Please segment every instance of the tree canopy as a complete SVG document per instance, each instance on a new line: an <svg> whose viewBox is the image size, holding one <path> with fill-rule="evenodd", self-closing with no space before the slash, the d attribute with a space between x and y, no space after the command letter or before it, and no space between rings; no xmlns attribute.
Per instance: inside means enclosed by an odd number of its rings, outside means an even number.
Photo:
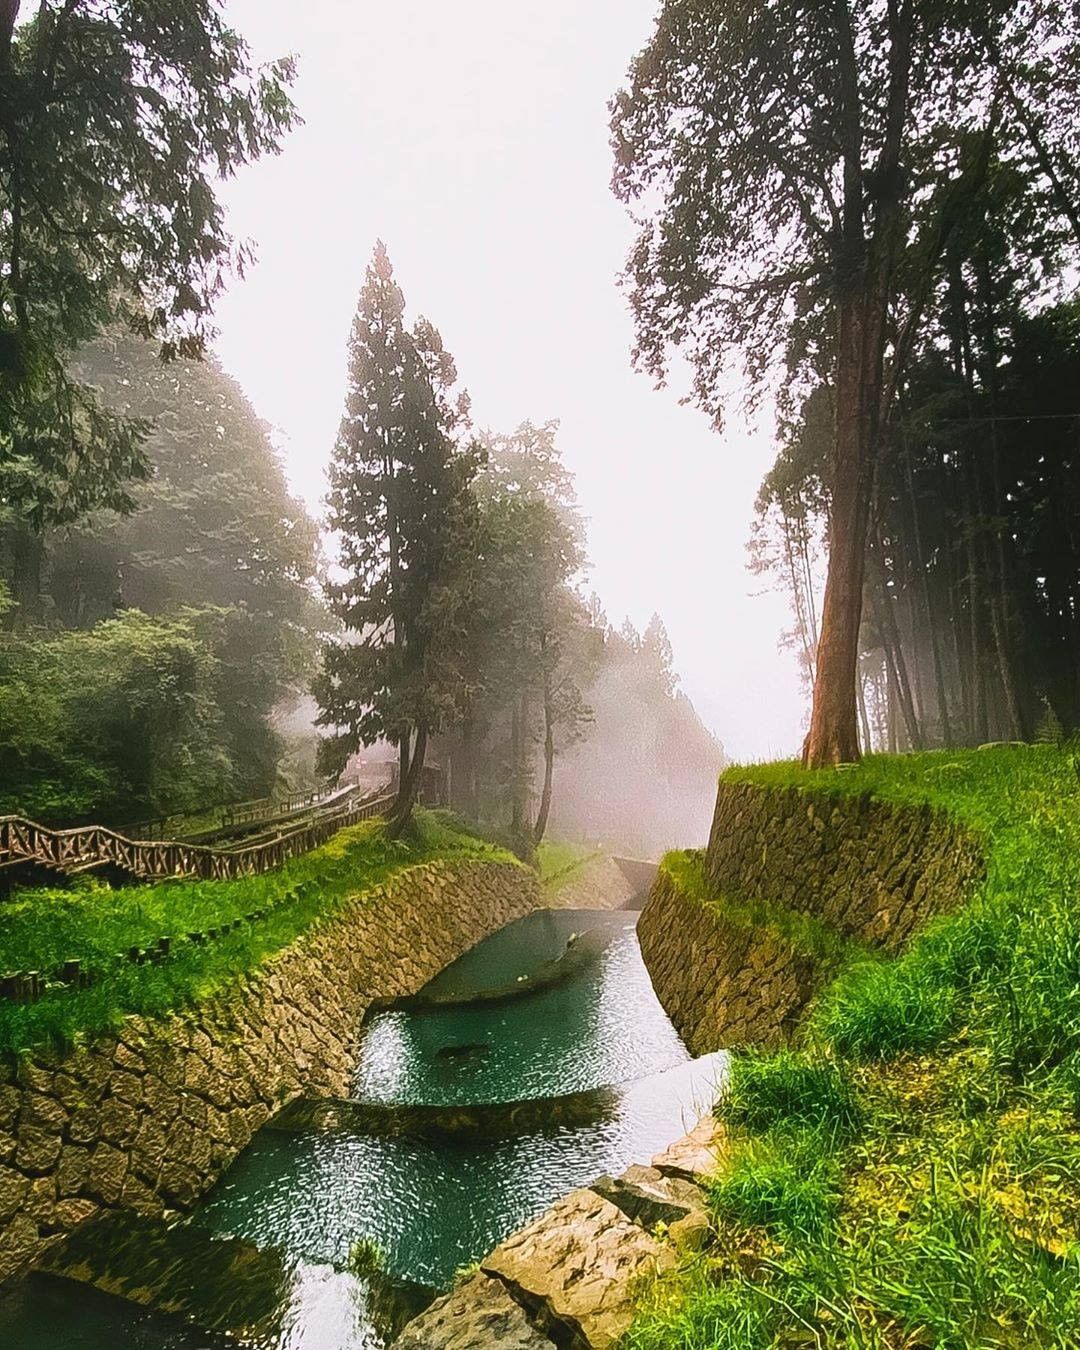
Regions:
<svg viewBox="0 0 1080 1350"><path fill-rule="evenodd" d="M286 91L294 73L288 59L259 69L214 0L183 0L167 5L108 0L40 0L19 23L20 0L3 0L0 4L0 386L0 500L20 510L34 528L68 522L95 506L126 507L125 483L146 473L140 445L147 427L101 404L90 386L73 377L70 358L86 343L117 324L158 343L162 357L202 355L209 332L213 305L231 271L243 271L251 249L230 237L214 183L277 146L297 117Z"/></svg>
<svg viewBox="0 0 1080 1350"><path fill-rule="evenodd" d="M1035 258L1077 241L1077 129L1069 107L1076 91L1080 49L1070 4L932 3L927 0L775 0L765 3L665 0L652 40L632 67L629 87L612 101L616 193L642 206L642 228L628 265L640 363L662 378L671 348L680 346L694 363L696 399L718 417L736 353L755 387L782 364L794 405L820 380L833 389L834 424L827 464L829 499L829 567L821 618L807 759L816 763L857 758L856 668L867 538L876 461L951 238L983 206L995 163L1014 168L1026 186L1025 207L1039 222L1036 238L1013 238L1018 253L1030 242Z"/></svg>

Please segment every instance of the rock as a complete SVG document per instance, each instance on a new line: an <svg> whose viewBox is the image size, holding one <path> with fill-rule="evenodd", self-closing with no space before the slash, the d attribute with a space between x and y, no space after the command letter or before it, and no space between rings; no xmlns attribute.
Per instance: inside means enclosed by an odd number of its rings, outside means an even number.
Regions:
<svg viewBox="0 0 1080 1350"><path fill-rule="evenodd" d="M605 1175L592 1184L591 1189L618 1207L626 1216L650 1231L660 1222L669 1226L703 1208L702 1196L697 1187L679 1177L668 1177L655 1168L632 1166L618 1178Z"/></svg>
<svg viewBox="0 0 1080 1350"><path fill-rule="evenodd" d="M552 1342L530 1324L525 1313L499 1281L481 1274L472 1278L435 1303L409 1325L392 1345L390 1350L551 1350Z"/></svg>
<svg viewBox="0 0 1080 1350"><path fill-rule="evenodd" d="M670 1225L667 1236L677 1250L681 1252L698 1252L708 1245L712 1237L712 1228L707 1213L700 1209L692 1212Z"/></svg>
<svg viewBox="0 0 1080 1350"><path fill-rule="evenodd" d="M695 1182L704 1180L716 1171L721 1161L723 1142L722 1129L710 1113L701 1118L692 1130L653 1158L652 1166L665 1175Z"/></svg>
<svg viewBox="0 0 1080 1350"><path fill-rule="evenodd" d="M538 1325L551 1329L557 1343L595 1350L610 1350L628 1328L634 1316L633 1286L644 1276L672 1268L676 1259L674 1252L632 1221L618 1207L588 1188L570 1192L532 1223L506 1240L482 1262L481 1272L500 1278L518 1302L530 1309Z"/></svg>

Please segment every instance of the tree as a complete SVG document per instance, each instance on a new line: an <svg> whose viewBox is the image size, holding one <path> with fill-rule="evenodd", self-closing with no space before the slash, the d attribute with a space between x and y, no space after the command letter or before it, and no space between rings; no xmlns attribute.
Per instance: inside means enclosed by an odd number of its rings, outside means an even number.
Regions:
<svg viewBox="0 0 1080 1350"><path fill-rule="evenodd" d="M0 0L0 374L0 501L32 535L100 505L122 510L126 482L146 472L139 448L147 427L103 408L93 391L73 378L68 362L78 348L115 324L157 341L163 357L201 355L210 329L210 313L231 269L243 270L251 251L229 237L213 183L264 153L275 150L296 116L286 91L293 74L290 60L255 69L244 41L225 22L214 0L152 5L106 0L41 0L19 25L19 0Z"/></svg>
<svg viewBox="0 0 1080 1350"><path fill-rule="evenodd" d="M857 759L856 679L869 521L878 452L951 234L979 202L993 149L1026 165L1043 184L1043 216L1060 221L1077 183L1069 152L1075 130L1057 90L1064 80L1075 91L1080 49L1068 5L1050 0L1035 10L998 0L975 7L927 0L773 0L769 3L665 0L652 41L632 67L630 88L612 102L616 192L628 202L645 198L650 207L629 263L640 364L662 379L671 345L685 345L696 368L695 395L718 418L732 351L742 349L746 375L759 386L783 350L790 388L824 377L833 392L835 418L828 465L829 559L805 760L813 765Z"/></svg>
<svg viewBox="0 0 1080 1350"><path fill-rule="evenodd" d="M467 417L467 401L453 396L457 372L435 329L423 319L411 333L404 323L404 299L381 241L367 270L349 342L349 388L345 410L330 466L329 523L339 539L341 576L326 591L346 634L325 646L323 668L313 688L321 708L319 724L335 728L322 753L327 767L338 767L360 747L384 738L399 746L399 787L391 824L396 832L407 824L420 783L428 740L455 711L460 697L458 636L473 497L469 488L479 462L471 450L458 448L455 438Z"/></svg>
<svg viewBox="0 0 1080 1350"><path fill-rule="evenodd" d="M123 824L135 817L204 808L235 793L234 764L222 734L225 716L220 699L225 678L206 626L208 615L189 612L163 619L131 611L89 630L0 639L0 814L21 813L66 826L83 819Z"/></svg>

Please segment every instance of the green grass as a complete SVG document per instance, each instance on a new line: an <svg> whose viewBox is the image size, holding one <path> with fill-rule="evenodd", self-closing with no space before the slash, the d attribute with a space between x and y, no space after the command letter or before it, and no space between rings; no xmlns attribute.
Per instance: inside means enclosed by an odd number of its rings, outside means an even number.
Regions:
<svg viewBox="0 0 1080 1350"><path fill-rule="evenodd" d="M782 1126L832 1130L839 1134L851 1133L858 1127L860 1114L851 1083L842 1070L831 1063L794 1050L782 1050L771 1054L749 1051L733 1056L721 1109L723 1118L749 1131L766 1132Z"/></svg>
<svg viewBox="0 0 1080 1350"><path fill-rule="evenodd" d="M709 1188L710 1208L719 1220L774 1230L783 1239L803 1237L816 1241L824 1237L835 1221L839 1199L838 1169L833 1154L834 1136L810 1131L776 1131L750 1141L737 1151L726 1170Z"/></svg>
<svg viewBox="0 0 1080 1350"><path fill-rule="evenodd" d="M741 927L770 929L790 944L796 952L813 958L826 974L835 971L857 959L876 962L877 956L861 944L843 935L826 923L814 917L759 898L749 900L728 895L717 896L706 876L704 850L677 850L666 854L660 862L661 870L670 876L682 894L701 903L722 911L726 920Z"/></svg>
<svg viewBox="0 0 1080 1350"><path fill-rule="evenodd" d="M555 889L580 867L599 855L595 851L581 845L545 840L539 846L536 852L536 863L543 886Z"/></svg>
<svg viewBox="0 0 1080 1350"><path fill-rule="evenodd" d="M1039 746L871 758L855 768L807 773L791 763L729 770L726 780L829 796L869 794L881 800L944 810L983 840L987 879L964 908L929 925L896 961L847 952L815 1006L797 1049L735 1058L729 1094L720 1107L730 1139L724 1163L710 1190L716 1245L643 1293L639 1318L624 1343L633 1350L724 1350L728 1347L808 1346L961 1350L985 1347L1077 1347L1080 1323L1080 776L1074 749ZM699 890L690 867L680 879ZM766 906L759 918L783 924Z"/></svg>
<svg viewBox="0 0 1080 1350"><path fill-rule="evenodd" d="M402 868L436 858L479 858L511 860L508 854L457 829L433 814L420 812L406 838L389 840L380 821L369 821L342 831L323 847L287 863L278 871L230 882L173 882L116 889L91 882L71 890L25 889L3 904L0 931L0 971L36 969L46 972L75 957L96 978L89 990L51 989L37 1003L23 1005L0 1001L0 1052L21 1051L46 1042L70 1043L81 1034L116 1027L127 1013L160 1015L208 997L288 944L314 922L330 914L343 900L372 889ZM133 946L152 947L162 935L174 940L170 957L159 965L137 965L117 957ZM201 946L187 941L186 934L224 925L257 909L268 909L266 916Z"/></svg>

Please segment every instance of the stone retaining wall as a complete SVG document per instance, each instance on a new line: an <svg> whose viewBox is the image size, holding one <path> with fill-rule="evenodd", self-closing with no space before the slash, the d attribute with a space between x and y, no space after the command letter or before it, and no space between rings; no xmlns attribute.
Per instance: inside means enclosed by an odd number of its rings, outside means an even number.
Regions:
<svg viewBox="0 0 1080 1350"><path fill-rule="evenodd" d="M843 797L789 790L768 790L749 784L720 782L707 855L707 873L716 893L763 900L822 919L847 937L896 953L927 920L960 904L985 873L984 856L977 837L940 812L924 807L888 804L867 796Z"/></svg>
<svg viewBox="0 0 1080 1350"><path fill-rule="evenodd" d="M817 962L795 950L790 942L774 930L735 921L718 908L685 895L670 875L661 870L637 926L642 955L662 1005L693 1056L745 1045L774 1045L787 1041L820 982Z"/></svg>
<svg viewBox="0 0 1080 1350"><path fill-rule="evenodd" d="M543 904L562 906L562 897L542 897L534 873L510 863L469 862L418 865L349 902L234 987L185 1013L154 1021L130 1017L119 1035L102 1035L65 1054L46 1052L0 1061L0 1283L33 1262L53 1241L105 1208L127 1208L151 1215L189 1206L218 1179L240 1150L279 1107L302 1092L344 1096L353 1070L362 1017L371 1001L414 993L444 966L486 935Z"/></svg>
<svg viewBox="0 0 1080 1350"><path fill-rule="evenodd" d="M668 874L661 871L638 925L642 952L658 996L677 1030L696 1055L747 1044L774 1045L788 1039L827 973L769 925L755 927L724 910L722 896L761 901L810 916L833 927L845 937L896 954L926 921L961 904L985 873L984 857L977 836L929 808L890 805L865 797L844 798L721 781L705 865L715 903L706 904L683 894Z"/></svg>

